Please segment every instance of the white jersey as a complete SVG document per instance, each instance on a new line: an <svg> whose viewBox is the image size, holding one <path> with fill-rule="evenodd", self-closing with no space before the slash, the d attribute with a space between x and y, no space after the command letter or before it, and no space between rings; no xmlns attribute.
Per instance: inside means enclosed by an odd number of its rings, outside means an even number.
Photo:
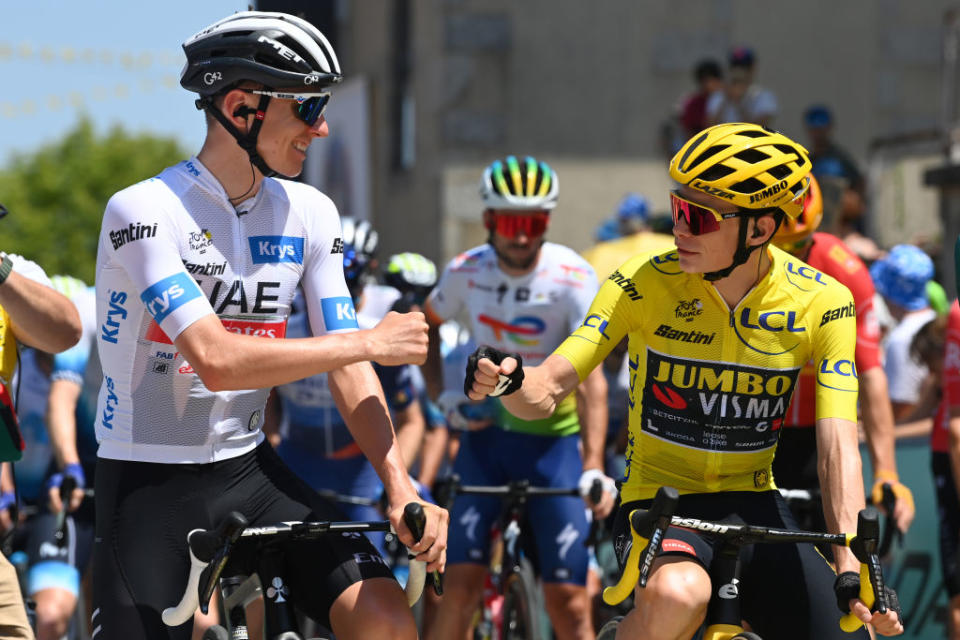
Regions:
<svg viewBox="0 0 960 640"><path fill-rule="evenodd" d="M468 316L472 337L477 345L489 345L506 352L518 353L524 358L524 365L538 365L581 324L598 290L597 278L593 269L579 254L564 246L548 242L543 244L536 266L530 273L520 276L510 276L499 268L494 249L488 244L467 251L449 263L428 299L427 308L433 322L441 322L464 314ZM541 434L566 435L579 429L574 394L570 395L550 418L539 421L523 421L504 413L501 417L501 425L508 429Z"/></svg>
<svg viewBox="0 0 960 640"><path fill-rule="evenodd" d="M195 157L113 195L107 206L100 235L97 263L97 339L104 380L99 394L96 425L100 457L166 463L204 463L243 455L260 443L267 389L210 392L172 342L196 320L215 313L228 331L267 338L285 338L286 322L298 283L302 280L311 330L316 335L357 329L356 313L344 280L339 218L334 203L311 186L286 180L264 179L258 194L234 208L219 182Z"/></svg>

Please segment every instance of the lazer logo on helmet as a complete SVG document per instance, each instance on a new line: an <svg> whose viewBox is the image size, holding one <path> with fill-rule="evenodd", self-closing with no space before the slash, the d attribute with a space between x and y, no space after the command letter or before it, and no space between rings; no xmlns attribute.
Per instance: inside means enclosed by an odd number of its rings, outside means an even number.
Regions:
<svg viewBox="0 0 960 640"><path fill-rule="evenodd" d="M855 304L851 301L848 305L830 310L824 312L821 318L820 327L834 320L848 317L852 318L856 316L856 309Z"/></svg>
<svg viewBox="0 0 960 640"><path fill-rule="evenodd" d="M787 188L787 181L784 180L750 196L750 204L764 200L780 193Z"/></svg>
<svg viewBox="0 0 960 640"><path fill-rule="evenodd" d="M325 298L321 300L321 308L325 327L329 330L358 329L358 325L356 315L352 298L346 296L340 297Z"/></svg>
<svg viewBox="0 0 960 640"><path fill-rule="evenodd" d="M627 294L630 299L636 301L644 297L637 291L635 285L631 279L624 276L618 269L609 276L609 279L619 286Z"/></svg>
<svg viewBox="0 0 960 640"><path fill-rule="evenodd" d="M304 237L276 236L252 236L248 238L253 264L281 263L286 262L303 264L304 244Z"/></svg>
<svg viewBox="0 0 960 640"><path fill-rule="evenodd" d="M689 185L693 188L714 196L730 200L734 199L736 195L709 185L699 180L695 180Z"/></svg>
<svg viewBox="0 0 960 640"><path fill-rule="evenodd" d="M147 310L154 318L159 325L170 313L184 304L203 295L195 281L185 273L178 273L172 276L163 279L147 288L140 297Z"/></svg>

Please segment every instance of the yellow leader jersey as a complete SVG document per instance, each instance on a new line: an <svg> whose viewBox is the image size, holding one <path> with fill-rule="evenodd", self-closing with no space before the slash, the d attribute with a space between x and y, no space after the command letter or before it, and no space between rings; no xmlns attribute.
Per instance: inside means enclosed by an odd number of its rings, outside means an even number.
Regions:
<svg viewBox="0 0 960 640"><path fill-rule="evenodd" d="M777 248L767 248L772 265L766 274L732 310L704 276L681 271L675 251L637 257L626 262L603 284L581 326L554 351L572 363L582 381L626 334L629 346L629 432L622 500L650 499L661 485L670 485L685 493L775 489L771 466L783 421L801 368L810 359L816 364L816 417L855 420L858 384L854 361L856 322L851 293L842 284Z"/></svg>

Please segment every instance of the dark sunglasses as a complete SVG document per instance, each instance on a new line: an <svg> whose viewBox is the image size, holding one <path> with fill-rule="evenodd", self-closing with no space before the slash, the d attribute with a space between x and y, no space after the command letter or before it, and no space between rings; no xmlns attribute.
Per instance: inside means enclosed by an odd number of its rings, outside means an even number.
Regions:
<svg viewBox="0 0 960 640"><path fill-rule="evenodd" d="M294 101L294 112L297 117L308 125L312 127L322 115L331 98L331 92L295 93L262 90L242 89L247 93L269 96L275 98Z"/></svg>
<svg viewBox="0 0 960 640"><path fill-rule="evenodd" d="M680 196L676 190L671 190L670 199L674 225L676 225L682 217L689 228L692 235L700 235L717 231L722 220L741 215L741 211L722 213L710 207L695 203Z"/></svg>
<svg viewBox="0 0 960 640"><path fill-rule="evenodd" d="M522 234L528 237L537 237L544 234L547 228L549 219L549 213L540 211L532 213L516 213L494 214L493 227L497 234L512 239Z"/></svg>

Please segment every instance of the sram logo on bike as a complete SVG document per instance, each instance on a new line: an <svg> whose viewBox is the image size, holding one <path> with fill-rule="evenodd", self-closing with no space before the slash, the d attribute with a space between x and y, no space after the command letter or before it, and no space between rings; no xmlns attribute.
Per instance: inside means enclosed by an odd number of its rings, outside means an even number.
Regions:
<svg viewBox="0 0 960 640"><path fill-rule="evenodd" d="M321 308L325 326L329 330L357 329L358 325L353 300L349 297L339 297L325 298L321 300Z"/></svg>
<svg viewBox="0 0 960 640"><path fill-rule="evenodd" d="M798 376L800 368L781 369L753 367L732 363L683 360L648 348L641 423L643 433L671 442L698 449L748 452L762 450L774 446Z"/></svg>
<svg viewBox="0 0 960 640"><path fill-rule="evenodd" d="M858 378L854 361L847 359L835 359L823 358L817 368L817 384L832 389L856 393L858 389Z"/></svg>
<svg viewBox="0 0 960 640"><path fill-rule="evenodd" d="M287 236L252 236L248 238L253 264L260 264L290 262L290 263L303 264L304 248L304 238Z"/></svg>
<svg viewBox="0 0 960 640"><path fill-rule="evenodd" d="M149 313L160 323L172 312L184 304L203 295L195 281L185 273L178 273L161 280L147 288L140 297Z"/></svg>

